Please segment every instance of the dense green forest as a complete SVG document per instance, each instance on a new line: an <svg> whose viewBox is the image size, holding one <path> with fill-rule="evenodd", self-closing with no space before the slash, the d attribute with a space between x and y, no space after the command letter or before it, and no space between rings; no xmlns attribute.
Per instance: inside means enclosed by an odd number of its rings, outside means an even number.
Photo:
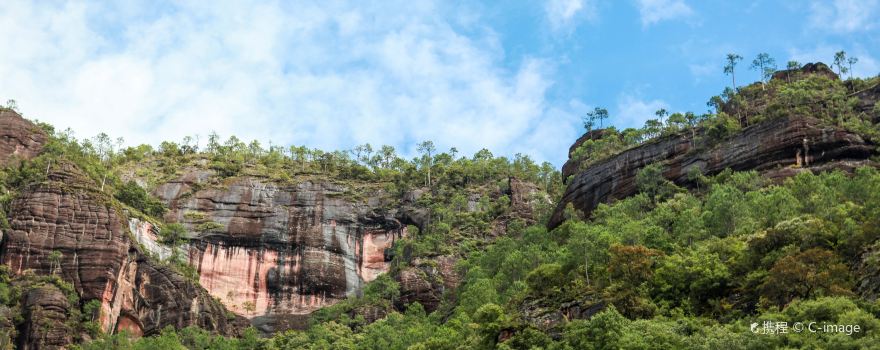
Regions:
<svg viewBox="0 0 880 350"><path fill-rule="evenodd" d="M81 349L659 349L689 348L708 349L800 348L847 349L880 348L880 303L860 298L857 274L880 270L880 171L866 166L850 174L838 171L816 174L805 172L781 182L770 182L755 172L725 172L711 177L693 173L694 188L683 188L663 179L656 166L643 167L638 177L639 195L598 207L588 218L569 207L563 225L549 232L544 225L564 188L560 172L548 163L537 164L527 156L497 157L486 149L466 158L453 149L439 152L430 141L419 145L420 156L406 161L392 147L364 145L348 151L327 152L303 147L269 147L211 134L203 148L193 139L127 148L107 135L84 140L41 123L50 136L50 143L38 158L0 171L0 207L5 209L23 186L42 181L51 165L69 161L78 165L119 206L159 222L166 208L125 175L134 174L149 180L148 187L169 179L186 166L206 166L227 177L250 175L291 183L317 178L351 185L353 198L364 196L357 189L380 188L398 197L417 188L426 192L418 201L432 212L431 225L396 243L392 274L418 257L458 255L462 283L446 296L437 311L427 313L421 304L394 305L401 292L394 279L385 274L366 286L364 293L314 313L307 331L290 330L265 339L252 327L239 338L221 337L197 328L167 329L159 335L131 340L127 334L103 335L93 321L96 305L79 302L69 285L57 278L28 276L28 282L16 282L6 269L0 269L0 304L16 309L24 284L54 283L70 294L71 301L82 306L76 327L91 338ZM713 143L761 121L787 116L813 116L878 142L880 127L856 108L856 93L876 86L880 78L839 80L820 74L803 75L794 69L781 79L767 79L711 98L706 113L660 111L640 129L603 128L598 137L587 140L571 155L582 167L644 143L682 133ZM536 201L532 221L513 216L509 198L484 199L478 212L465 211L468 192L503 193L511 176L536 185L549 198ZM828 324L859 324L859 332L755 334L754 324L806 321ZM368 305L391 311L386 317L371 323L353 311ZM607 111L595 109L584 122L588 132L607 115ZM502 236L488 234L492 223L502 219L509 221ZM598 310L588 319L569 319L569 310ZM0 227L8 228L4 212L0 210ZM177 260L176 267L187 274L187 264Z"/></svg>

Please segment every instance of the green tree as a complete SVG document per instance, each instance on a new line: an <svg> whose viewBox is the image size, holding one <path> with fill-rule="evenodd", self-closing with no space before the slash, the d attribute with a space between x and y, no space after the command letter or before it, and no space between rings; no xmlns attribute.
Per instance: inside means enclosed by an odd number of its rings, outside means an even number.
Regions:
<svg viewBox="0 0 880 350"><path fill-rule="evenodd" d="M791 74L795 71L799 69L800 69L801 65L798 61L791 60L787 62L787 67L786 76L788 83L791 83Z"/></svg>
<svg viewBox="0 0 880 350"><path fill-rule="evenodd" d="M838 75L841 76L848 72L846 52L844 51L837 51L834 56L833 65L837 67L838 71Z"/></svg>
<svg viewBox="0 0 880 350"><path fill-rule="evenodd" d="M12 99L8 99L6 102L6 108L16 112L17 113L19 112L18 107L16 100Z"/></svg>
<svg viewBox="0 0 880 350"><path fill-rule="evenodd" d="M776 69L775 60L766 53L760 53L753 61L750 68L758 71L761 77L762 89L764 89L767 82L772 76Z"/></svg>
<svg viewBox="0 0 880 350"><path fill-rule="evenodd" d="M731 75L732 79L732 87L735 91L737 88L735 80L735 68L739 61L740 61L744 58L738 54L732 53L728 53L726 57L727 63L724 67L724 73L727 75Z"/></svg>
<svg viewBox="0 0 880 350"><path fill-rule="evenodd" d="M725 288L731 276L728 269L721 260L718 254L710 252L703 248L691 249L683 253L667 256L659 265L653 277L654 293L672 306L686 306L695 311L706 311L711 306L710 301L724 296Z"/></svg>
<svg viewBox="0 0 880 350"><path fill-rule="evenodd" d="M848 267L839 261L838 257L833 252L818 248L813 248L796 254L787 256L777 261L769 272L767 278L760 288L762 303L766 305L783 306L796 299L806 299L824 296L847 296L852 295L852 283Z"/></svg>
<svg viewBox="0 0 880 350"><path fill-rule="evenodd" d="M130 180L118 188L114 195L118 200L148 215L159 218L165 213L166 209L160 201L149 194L135 182Z"/></svg>
<svg viewBox="0 0 880 350"><path fill-rule="evenodd" d="M428 139L428 141L424 141L418 145L418 151L422 154L421 161L423 169L427 169L427 174L426 185L431 188L432 182L431 175L433 164L433 153L436 149L434 143Z"/></svg>
<svg viewBox="0 0 880 350"><path fill-rule="evenodd" d="M490 349L494 348L499 333L508 321L503 309L499 306L493 303L489 303L480 307L474 314L473 318L476 323L483 338L483 344L486 349Z"/></svg>
<svg viewBox="0 0 880 350"><path fill-rule="evenodd" d="M691 132L691 139L692 147L696 147L696 128L699 123L702 119L701 117L692 112L687 112L684 116L689 129Z"/></svg>
<svg viewBox="0 0 880 350"><path fill-rule="evenodd" d="M656 117L657 116L660 123L662 126L664 123L664 118L669 114L665 108L661 108L655 112Z"/></svg>
<svg viewBox="0 0 880 350"><path fill-rule="evenodd" d="M52 275L56 274L58 270L60 270L61 266L61 262L63 255L59 250L53 250L48 256L48 260L50 264L50 268Z"/></svg>
<svg viewBox="0 0 880 350"><path fill-rule="evenodd" d="M159 232L162 242L170 247L172 252L171 261L180 263L181 261L180 253L178 248L186 237L187 232L185 227L179 223L168 223Z"/></svg>
<svg viewBox="0 0 880 350"><path fill-rule="evenodd" d="M596 107L593 112L597 120L599 121L600 129L603 128L603 124L604 120L608 118L609 116L607 109L598 107Z"/></svg>
<svg viewBox="0 0 880 350"><path fill-rule="evenodd" d="M850 79L853 79L853 65L857 63L858 62L858 58L854 57L849 57L847 60L848 68L850 75Z"/></svg>
<svg viewBox="0 0 880 350"><path fill-rule="evenodd" d="M620 342L630 323L628 319L619 313L614 306L610 306L603 311L595 315L588 320L578 320L568 323L565 327L563 335L563 341L573 349L586 349L605 350L620 349Z"/></svg>
<svg viewBox="0 0 880 350"><path fill-rule="evenodd" d="M587 112L583 118L584 127L588 132L592 130L598 120L600 129L603 128L603 121L608 118L608 111L604 108L599 107L595 107L594 110Z"/></svg>
<svg viewBox="0 0 880 350"><path fill-rule="evenodd" d="M643 132L650 138L656 137L660 135L663 129L663 124L656 119L650 119L645 122L645 124L643 128Z"/></svg>
<svg viewBox="0 0 880 350"><path fill-rule="evenodd" d="M582 119L584 127L588 133L592 131L595 124L596 118L593 112L587 112L587 113Z"/></svg>
<svg viewBox="0 0 880 350"><path fill-rule="evenodd" d="M390 300L393 304L395 300L399 298L400 294L399 284L387 274L383 274L378 276L375 280L367 284L364 290L364 297L371 300Z"/></svg>
<svg viewBox="0 0 880 350"><path fill-rule="evenodd" d="M542 264L530 272L528 274L525 279L527 284L534 293L539 295L543 294L544 295L558 293L559 289L565 281L565 276L563 273L561 264L552 263L550 264Z"/></svg>

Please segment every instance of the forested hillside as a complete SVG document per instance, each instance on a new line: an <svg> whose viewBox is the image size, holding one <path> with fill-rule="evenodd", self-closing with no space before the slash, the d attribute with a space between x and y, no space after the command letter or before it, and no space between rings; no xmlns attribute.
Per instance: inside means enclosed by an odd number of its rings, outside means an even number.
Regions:
<svg viewBox="0 0 880 350"><path fill-rule="evenodd" d="M880 342L880 151L880 78L843 80L822 63L777 72L772 78L711 97L707 113L659 111L642 129L594 128L608 113L598 107L586 121L586 134L570 149L570 159L561 171L523 155L496 157L488 149L467 156L423 142L415 159L400 158L392 147L364 145L348 151L327 152L303 147L266 146L211 134L206 142L193 139L127 148L106 134L84 139L41 122L31 133L35 152L20 147L0 160L0 239L0 350L24 344L69 345L84 349L643 349L876 348ZM93 248L36 241L41 213L25 201L56 194L58 203L71 203L70 194L96 214L85 223L106 222L109 241L128 243L119 254L123 267L137 261L136 276L164 277L174 283L131 281L133 292L122 292L125 278L109 277L114 288L92 287L76 256ZM204 262L219 251L233 264L272 266L247 270L247 294L225 289L235 272ZM779 322L860 326L843 332L778 331ZM185 302L202 305L195 310L180 306L169 316L156 316L154 305L174 305L154 289L172 296L185 290ZM54 305L37 305L38 293L56 295ZM59 227L71 220L60 215L50 221ZM65 235L60 227L46 236Z"/></svg>

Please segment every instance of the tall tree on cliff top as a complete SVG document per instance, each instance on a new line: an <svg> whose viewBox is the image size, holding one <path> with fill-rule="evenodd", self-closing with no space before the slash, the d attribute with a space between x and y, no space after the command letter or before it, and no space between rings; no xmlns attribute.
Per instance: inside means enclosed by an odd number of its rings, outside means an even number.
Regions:
<svg viewBox="0 0 880 350"><path fill-rule="evenodd" d="M607 109L599 107L595 107L594 110L586 113L585 117L583 117L584 125L588 132L592 130L592 128L597 120L599 121L600 129L603 127L603 120L608 118L609 115Z"/></svg>
<svg viewBox="0 0 880 350"><path fill-rule="evenodd" d="M379 151L381 155L383 167L385 168L389 168L393 160L396 156L395 149L394 147L387 145L383 145Z"/></svg>
<svg viewBox="0 0 880 350"><path fill-rule="evenodd" d="M591 132L595 124L595 117L592 112L587 112L585 116L582 119L584 127L588 133Z"/></svg>
<svg viewBox="0 0 880 350"><path fill-rule="evenodd" d="M424 141L418 145L418 152L422 153L421 162L423 166L427 168L427 186L432 186L431 175L431 169L433 161L433 153L436 149L434 143L431 141Z"/></svg>
<svg viewBox="0 0 880 350"><path fill-rule="evenodd" d="M799 62L792 60L791 60L787 62L787 69L786 76L787 80L789 83L791 82L790 77L792 72L795 70L799 69L801 65L800 64Z"/></svg>
<svg viewBox="0 0 880 350"><path fill-rule="evenodd" d="M731 75L732 81L733 89L736 90L735 75L735 68L739 61L743 59L739 54L730 53L726 55L727 63L724 67L724 73L727 75Z"/></svg>
<svg viewBox="0 0 880 350"><path fill-rule="evenodd" d="M775 60L766 53L760 53L753 61L750 68L757 71L761 74L762 90L764 89L767 82L776 70Z"/></svg>
<svg viewBox="0 0 880 350"><path fill-rule="evenodd" d="M835 53L834 58L834 64L838 69L838 75L841 76L849 71L845 64L847 63L846 52L844 51L840 51Z"/></svg>
<svg viewBox="0 0 880 350"><path fill-rule="evenodd" d="M852 70L853 65L857 63L858 62L858 58L854 57L851 57L847 59L847 62L849 67L850 79L854 78L853 77L853 68Z"/></svg>
<svg viewBox="0 0 880 350"><path fill-rule="evenodd" d="M600 128L603 128L603 121L609 117L609 114L607 110L608 109L597 107L594 110L596 117L599 121L600 125Z"/></svg>
<svg viewBox="0 0 880 350"><path fill-rule="evenodd" d="M661 125L664 123L664 117L668 115L668 111L663 108L661 108L655 112L655 115L658 116L659 121Z"/></svg>

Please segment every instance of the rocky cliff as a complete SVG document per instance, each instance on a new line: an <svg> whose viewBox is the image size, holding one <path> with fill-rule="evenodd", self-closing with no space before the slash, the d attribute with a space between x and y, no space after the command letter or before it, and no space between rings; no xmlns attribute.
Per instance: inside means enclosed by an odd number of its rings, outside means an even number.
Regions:
<svg viewBox="0 0 880 350"><path fill-rule="evenodd" d="M354 185L337 184L327 181L307 181L283 184L263 178L248 176L220 179L210 170L190 169L177 178L157 187L153 193L169 206L166 221L183 223L189 231L187 250L188 261L198 272L201 285L233 311L250 318L255 325L268 332L288 327L297 317L361 292L363 285L389 269L387 250L397 239L406 235L407 216L402 211L389 209L388 196L379 190L370 190L361 196L352 193Z"/></svg>
<svg viewBox="0 0 880 350"><path fill-rule="evenodd" d="M57 274L64 280L70 282L83 300L97 299L101 302L100 323L105 331L112 332L124 329L134 334L154 334L166 326L184 327L190 325L197 325L206 329L226 333L234 332L223 307L198 286L167 266L150 260L132 239L124 215L72 164L62 163L50 169L47 181L33 185L14 200L10 209L10 228L4 241L0 260L18 274L30 270L41 275Z"/></svg>
<svg viewBox="0 0 880 350"><path fill-rule="evenodd" d="M37 155L47 142L47 135L37 126L21 117L18 113L8 109L0 108L0 167L15 159L29 159Z"/></svg>
<svg viewBox="0 0 880 350"><path fill-rule="evenodd" d="M83 304L91 300L99 300L100 308L97 318L104 331L113 332L124 330L134 334L154 334L166 326L182 327L196 325L215 332L235 334L240 327L235 326L223 306L195 282L187 279L166 264L149 257L130 230L130 219L125 211L119 206L73 163L62 161L47 167L46 179L21 189L8 208L9 227L5 230L0 249L0 262L8 266L13 274L56 275L72 285ZM42 324L57 319L62 326L64 315L83 305L72 305L55 291L47 287L32 290L23 296L26 315L20 334L20 345L27 348L36 344L31 338L38 336L45 345L66 345L77 335L65 334L62 328L46 333ZM0 159L29 159L37 154L48 138L36 126L18 116L4 111L0 120L0 131L5 135L0 143L3 148Z"/></svg>
<svg viewBox="0 0 880 350"><path fill-rule="evenodd" d="M636 176L639 170L649 164L658 163L662 165L663 177L680 185L689 185L688 173L696 170L705 175L712 175L729 168L735 171L756 170L771 178L787 177L806 170L851 169L859 166L873 163L869 158L878 154L877 146L867 141L857 134L840 128L830 126L817 119L809 117L784 117L770 120L749 126L737 134L712 144L694 142L687 133L668 136L653 140L597 162L582 170L575 160L569 160L563 168L564 179L571 176L564 194L548 224L550 228L556 227L564 220L563 211L569 203L588 216L599 204L627 197L637 193Z"/></svg>

